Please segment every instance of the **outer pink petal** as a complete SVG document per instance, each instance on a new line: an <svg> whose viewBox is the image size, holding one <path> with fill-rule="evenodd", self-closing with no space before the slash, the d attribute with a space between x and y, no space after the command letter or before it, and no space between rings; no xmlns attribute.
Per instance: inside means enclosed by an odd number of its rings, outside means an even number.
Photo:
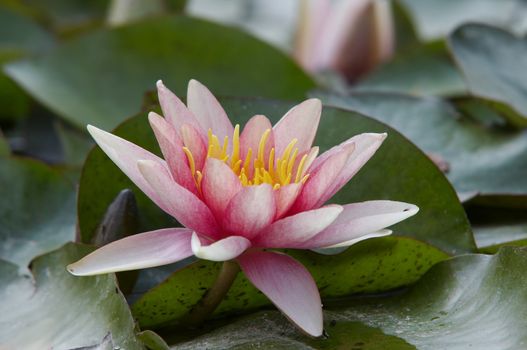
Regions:
<svg viewBox="0 0 527 350"><path fill-rule="evenodd" d="M128 141L92 126L88 124L87 129L97 143L108 156L144 193L162 209L166 211L168 210L161 198L148 182L144 179L137 166L137 160L150 160L158 164L162 168L168 171L168 167L165 161L144 149Z"/></svg>
<svg viewBox="0 0 527 350"><path fill-rule="evenodd" d="M275 145L274 138L274 133L272 132L272 125L268 118L262 115L255 115L247 122L240 136L240 158L244 160L250 147L252 150L252 158L257 158L260 140L263 134L268 128L271 132L267 140L264 154L266 163L267 164L270 151Z"/></svg>
<svg viewBox="0 0 527 350"><path fill-rule="evenodd" d="M193 178L189 167L187 158L182 149L183 145L174 127L167 122L164 118L153 112L150 112L148 118L164 157L169 167L171 173L175 181L188 190L196 194L198 193L194 178Z"/></svg>
<svg viewBox="0 0 527 350"><path fill-rule="evenodd" d="M278 190L274 190L276 206L276 212L275 219L281 218L290 209L300 192L302 188L302 183L292 183L284 186L282 186Z"/></svg>
<svg viewBox="0 0 527 350"><path fill-rule="evenodd" d="M317 166L319 162L337 152L343 147L347 147L350 143L355 145L355 149L349 158L345 166L338 175L333 184L321 197L318 202L318 205L322 205L351 180L351 179L366 163L376 152L386 138L387 134L364 133L353 137L341 144L324 153L314 161L313 167Z"/></svg>
<svg viewBox="0 0 527 350"><path fill-rule="evenodd" d="M296 201L291 208L290 213L296 213L319 207L326 201L321 199L326 198L329 190L333 188L335 183L341 174L346 165L349 158L354 150L354 144L352 143L344 146L321 162L316 165L314 164L309 171L310 176L304 185L301 192Z"/></svg>
<svg viewBox="0 0 527 350"><path fill-rule="evenodd" d="M343 206L344 210L334 222L323 231L304 244L303 248L309 249L330 246L353 240L388 227L406 219L414 215L418 212L419 208L415 205L402 202L382 200L377 200L358 203L354 203Z"/></svg>
<svg viewBox="0 0 527 350"><path fill-rule="evenodd" d="M205 202L212 211L219 222L221 222L226 208L231 200L243 187L239 179L234 173L229 166L228 166L220 160L213 158L207 158L203 171L203 178L201 184L202 193Z"/></svg>
<svg viewBox="0 0 527 350"><path fill-rule="evenodd" d="M83 276L100 274L145 268L169 264L183 259L192 255L191 244L191 239L192 231L185 228L170 228L138 234L113 242L98 249L75 263L68 265L67 269L71 273L78 276Z"/></svg>
<svg viewBox="0 0 527 350"><path fill-rule="evenodd" d="M250 239L257 235L262 229L271 224L275 216L276 209L275 198L273 192L272 186L268 184L263 184L256 186L249 186L245 187L232 198L225 211L223 222L224 231L230 234L243 236Z"/></svg>
<svg viewBox="0 0 527 350"><path fill-rule="evenodd" d="M238 260L243 271L249 280L273 302L280 311L301 329L310 335L317 337L322 335L323 325L322 305L317 287L311 275L302 265L292 258L286 255L272 252L254 251L241 255Z"/></svg>
<svg viewBox="0 0 527 350"><path fill-rule="evenodd" d="M302 246L302 244L330 225L339 215L343 210L341 206L337 205L329 205L324 207L299 213L295 215L286 217L275 222L267 228L262 231L253 241L254 246L273 248L294 248Z"/></svg>
<svg viewBox="0 0 527 350"><path fill-rule="evenodd" d="M247 238L239 236L230 236L215 242L207 246L203 246L197 234L193 232L191 243L191 249L195 256L202 259L213 261L227 261L236 258L251 246L251 242Z"/></svg>
<svg viewBox="0 0 527 350"><path fill-rule="evenodd" d="M206 132L201 127L198 121L187 107L176 95L165 86L160 79L156 84L158 91L158 98L164 115L171 124L178 132L183 124L187 124L191 125L203 134Z"/></svg>
<svg viewBox="0 0 527 350"><path fill-rule="evenodd" d="M210 91L202 84L195 80L190 80L188 85L187 100L187 106L197 119L202 128L207 132L210 128L219 139L221 143L226 135L231 139L232 137L234 129L226 113L220 104Z"/></svg>
<svg viewBox="0 0 527 350"><path fill-rule="evenodd" d="M319 123L322 106L320 100L316 99L309 99L294 107L286 113L274 127L274 133L276 152L277 157L281 156L284 150L291 141L296 138L298 140L295 147L302 153L309 151L313 142Z"/></svg>
<svg viewBox="0 0 527 350"><path fill-rule="evenodd" d="M143 161L138 161L138 166L145 179L156 192L167 213L171 215L175 218L184 226L203 234L216 238L219 232L219 228L214 217L208 207L196 196L172 180L170 175L167 170L155 162L145 160Z"/></svg>

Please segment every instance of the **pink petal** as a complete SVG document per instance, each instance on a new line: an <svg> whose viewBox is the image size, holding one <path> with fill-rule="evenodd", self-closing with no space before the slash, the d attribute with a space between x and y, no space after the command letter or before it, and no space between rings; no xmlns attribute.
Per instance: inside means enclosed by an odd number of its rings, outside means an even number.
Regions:
<svg viewBox="0 0 527 350"><path fill-rule="evenodd" d="M159 101L164 115L174 128L175 128L178 132L183 124L187 124L191 125L203 134L206 132L202 129L198 121L192 113L175 94L166 87L160 79L156 84L158 92Z"/></svg>
<svg viewBox="0 0 527 350"><path fill-rule="evenodd" d="M153 201L162 209L168 211L158 194L144 178L137 167L137 160L150 160L158 164L162 168L168 171L167 163L160 158L144 149L128 141L92 126L88 124L87 129L99 146L108 156L130 179L137 186Z"/></svg>
<svg viewBox="0 0 527 350"><path fill-rule="evenodd" d="M238 235L246 237L250 239L257 235L261 230L272 222L275 216L276 209L274 193L271 185L266 184L255 186L249 186L245 187L232 198L225 211L223 222L224 231L230 234Z"/></svg>
<svg viewBox="0 0 527 350"><path fill-rule="evenodd" d="M188 85L187 100L188 109L192 112L205 132L206 132L210 129L219 139L221 143L226 135L231 139L232 137L234 129L227 115L221 105L209 90L202 84L195 80L190 80Z"/></svg>
<svg viewBox="0 0 527 350"><path fill-rule="evenodd" d="M290 209L300 192L302 188L302 183L290 183L292 184L285 185L274 191L275 196L276 208L276 212L275 219L279 219Z"/></svg>
<svg viewBox="0 0 527 350"><path fill-rule="evenodd" d="M183 124L180 129L181 136L184 146L188 148L192 154L195 162L195 168L200 171L203 169L205 161L207 157L207 142L200 133L195 127L189 124Z"/></svg>
<svg viewBox="0 0 527 350"><path fill-rule="evenodd" d="M190 171L187 158L183 150L183 145L175 129L163 118L154 112L150 112L148 118L164 157L169 167L171 173L175 181L188 190L196 194L198 193L195 181Z"/></svg>
<svg viewBox="0 0 527 350"><path fill-rule="evenodd" d="M240 159L244 160L250 147L252 151L252 159L257 158L259 148L259 144L262 136L267 129L271 129L271 132L267 140L264 152L266 165L269 160L270 149L274 147L274 136L272 129L272 125L268 118L262 115L255 115L247 122L240 136ZM252 176L252 171L250 175Z"/></svg>
<svg viewBox="0 0 527 350"><path fill-rule="evenodd" d="M203 246L198 235L194 233L191 240L191 249L195 256L202 259L213 261L227 261L236 258L251 246L251 242L247 238L239 236L230 236L215 242L207 246Z"/></svg>
<svg viewBox="0 0 527 350"><path fill-rule="evenodd" d="M414 215L418 212L419 208L414 205L402 202L381 200L348 204L343 206L344 210L333 223L324 230L304 244L303 248L310 249L335 245L352 240L356 240L367 235L393 225Z"/></svg>
<svg viewBox="0 0 527 350"><path fill-rule="evenodd" d="M340 148L344 147L350 144L355 144L355 150L348 160L346 165L335 180L333 186L327 190L319 200L320 205L324 203L329 199L351 180L351 179L366 163L375 153L379 148L388 135L385 133L380 134L372 133L364 133L353 137L339 145L326 152L316 159L313 165L314 168L318 162L329 156L334 152L338 152Z"/></svg>
<svg viewBox="0 0 527 350"><path fill-rule="evenodd" d="M152 267L168 264L184 259L192 255L191 244L190 245L192 231L185 228L169 228L133 235L111 243L100 248L76 262L67 266L68 271L74 275L83 276L100 274Z"/></svg>
<svg viewBox="0 0 527 350"><path fill-rule="evenodd" d="M311 275L300 263L288 256L280 253L257 251L253 251L241 255L238 260L244 273L254 286L264 293L284 315L301 329L310 335L317 337L321 335L323 330L323 323L322 306L317 287Z"/></svg>
<svg viewBox="0 0 527 350"><path fill-rule="evenodd" d="M290 213L296 213L316 208L325 203L320 199L325 199L329 190L334 187L335 182L340 176L354 150L354 144L350 143L343 146L323 161L313 165L309 171L310 176L304 185L301 192L296 201L291 208Z"/></svg>
<svg viewBox="0 0 527 350"><path fill-rule="evenodd" d="M217 237L219 229L215 219L208 207L196 196L172 180L168 171L158 164L154 162L146 160L140 160L137 164L142 174L146 180L156 192L166 212L175 218L184 226L213 238Z"/></svg>
<svg viewBox="0 0 527 350"><path fill-rule="evenodd" d="M322 106L320 100L316 99L309 99L294 107L286 113L274 127L274 137L277 157L281 156L288 144L295 138L298 140L295 147L298 148L299 153L303 153L309 151L313 142L319 123Z"/></svg>
<svg viewBox="0 0 527 350"><path fill-rule="evenodd" d="M212 211L220 223L226 208L231 200L243 187L239 179L229 166L220 160L213 158L207 158L203 171L203 178L201 184L202 193L205 202Z"/></svg>
<svg viewBox="0 0 527 350"><path fill-rule="evenodd" d="M299 213L295 215L286 217L275 222L267 228L262 231L253 241L254 246L274 248L295 248L300 246L307 241L330 225L339 215L343 210L341 206L337 205L329 205L324 207Z"/></svg>

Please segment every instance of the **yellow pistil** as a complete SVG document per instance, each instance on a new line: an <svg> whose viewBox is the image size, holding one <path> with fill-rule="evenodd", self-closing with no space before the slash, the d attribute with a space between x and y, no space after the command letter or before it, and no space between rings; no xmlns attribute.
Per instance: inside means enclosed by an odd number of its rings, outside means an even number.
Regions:
<svg viewBox="0 0 527 350"><path fill-rule="evenodd" d="M230 167L235 174L239 177L240 181L243 186L248 186L264 184L270 184L276 190L283 186L293 183L305 183L309 176L306 172L305 166L308 158L308 154L304 154L299 158L299 149L295 147L298 139L294 139L287 145L280 158L275 158L276 154L276 149L272 146L266 155L266 149L271 133L271 129L266 129L261 136L256 150L249 148L246 151L245 157L241 158L240 137L240 127L236 124L232 138L232 151L228 154L229 142L229 137L225 136L221 145L219 138L213 134L211 129L208 130L208 137L207 158L215 158L220 160ZM196 169L196 162L189 148L185 146L183 150L188 160L190 170L195 180L197 188L201 189L201 182L203 175L200 170Z"/></svg>

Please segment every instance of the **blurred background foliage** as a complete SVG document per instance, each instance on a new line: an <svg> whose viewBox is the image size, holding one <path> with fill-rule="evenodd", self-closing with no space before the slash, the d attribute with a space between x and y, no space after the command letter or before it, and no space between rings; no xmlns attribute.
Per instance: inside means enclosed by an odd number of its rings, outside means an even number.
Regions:
<svg viewBox="0 0 527 350"><path fill-rule="evenodd" d="M151 331L139 333L134 321L144 328L155 328L169 342L184 341L183 348L246 346L255 342L267 346L320 348L352 343L363 349L465 348L438 337L417 337L415 327L426 335L443 328L464 344L478 344L483 334L490 348L516 349L526 344L524 311L527 286L521 276L527 262L527 201L527 86L527 0L365 0L349 1L295 0L272 1L258 0L0 0L0 280L0 313L13 315L0 321L0 346L73 348L88 345L165 349L164 340ZM183 264L142 271L139 275L119 275L120 293L113 275L84 280L67 275L61 266L94 248L70 242L100 243L104 227L113 227L107 241L148 229L177 224L149 202L94 145L84 129L89 122L158 152L145 118L145 111L157 108L154 83L159 79L183 98L190 78L198 79L220 98L233 121L243 122L254 113L264 113L276 121L293 104L309 97L318 97L326 104L317 141L323 149L354 134L367 131L388 131L389 140L368 166L334 200L338 202L384 198L404 200L420 205L420 215L396 227L394 237L361 243L342 254L325 257L309 252L296 255L313 273L329 306L328 321L329 343L307 340L282 324L274 313L259 313L226 326L231 342L224 342L216 331L195 340L191 338L231 322L228 317L269 305L243 277L239 277L228 300L222 304L211 327L177 333L187 311L198 301L203 291L213 280L219 266L213 263ZM349 299L349 294L385 292L415 283L431 266L440 262L403 295L366 302ZM267 326L253 340L243 336L247 329L265 322L287 330L279 334ZM72 326L70 316L89 313L93 304L98 304L97 317L86 319L84 327ZM517 320L508 333L515 336L502 337L500 322ZM61 322L50 328L37 316L44 313ZM476 307L488 307L489 319L472 314ZM22 337L19 329L35 329L34 337ZM423 301L433 291L432 308ZM464 253L496 254L492 257L477 254L457 258ZM481 317L480 323L459 321ZM518 300L513 308L505 302L509 299ZM383 319L398 321L399 329ZM28 302L37 284L37 297ZM460 307L441 309L443 303ZM468 283L484 287L468 289ZM337 278L327 271L339 270Z"/></svg>

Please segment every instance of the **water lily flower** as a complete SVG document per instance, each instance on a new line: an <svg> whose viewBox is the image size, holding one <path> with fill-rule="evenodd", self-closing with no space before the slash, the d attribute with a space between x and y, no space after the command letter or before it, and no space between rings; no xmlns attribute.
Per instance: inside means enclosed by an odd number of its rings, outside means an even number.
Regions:
<svg viewBox="0 0 527 350"><path fill-rule="evenodd" d="M149 121L159 143L164 159L123 139L89 125L88 130L101 148L124 173L157 205L185 227L161 229L131 236L104 246L67 267L72 274L82 276L158 266L175 262L193 255L199 258L214 261L235 261L249 280L261 291L298 327L312 336L321 336L323 320L321 302L317 287L309 272L296 260L274 249L310 249L349 245L365 239L390 234L385 228L413 215L419 210L415 205L401 202L381 200L343 205L324 204L353 177L381 145L387 134L367 133L355 136L319 155L319 148L312 145L321 115L321 101L311 98L294 107L274 126L263 114L252 117L241 131L239 125L233 126L224 110L209 90L199 82L190 80L186 106L160 80L157 84L160 103L165 118L151 111Z"/></svg>
<svg viewBox="0 0 527 350"><path fill-rule="evenodd" d="M295 58L306 70L315 73L327 70L334 70L339 72L349 80L354 80L392 57L394 50L395 34L390 0L303 0L294 53Z"/></svg>

